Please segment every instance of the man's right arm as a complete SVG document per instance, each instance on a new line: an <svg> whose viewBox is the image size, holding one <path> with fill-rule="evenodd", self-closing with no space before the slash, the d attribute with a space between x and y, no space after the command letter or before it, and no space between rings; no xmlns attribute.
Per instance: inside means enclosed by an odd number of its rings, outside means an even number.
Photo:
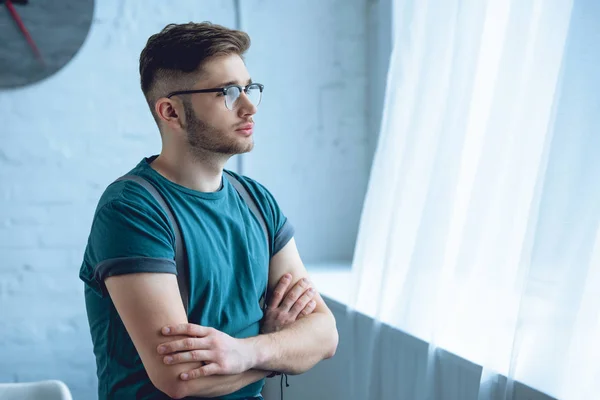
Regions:
<svg viewBox="0 0 600 400"><path fill-rule="evenodd" d="M180 374L201 366L201 363L192 363L169 365L163 364L163 357L157 353L156 348L166 339L161 334L161 328L167 325L176 325L188 322L181 299L175 275L162 273L137 273L107 277L105 281L106 287L117 310L140 356L152 383L160 390L169 396L177 399L189 396L214 397L232 393L265 377L269 372L251 370L236 375L212 376L186 381L180 379Z"/></svg>

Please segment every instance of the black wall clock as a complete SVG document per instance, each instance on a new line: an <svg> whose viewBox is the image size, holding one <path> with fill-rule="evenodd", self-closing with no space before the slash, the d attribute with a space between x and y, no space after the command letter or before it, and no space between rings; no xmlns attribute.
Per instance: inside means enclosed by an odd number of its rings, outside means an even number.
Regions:
<svg viewBox="0 0 600 400"><path fill-rule="evenodd" d="M67 64L73 57L83 44L89 32L92 21L94 9L94 0L0 0L0 88L14 88L37 82L51 75Z"/></svg>

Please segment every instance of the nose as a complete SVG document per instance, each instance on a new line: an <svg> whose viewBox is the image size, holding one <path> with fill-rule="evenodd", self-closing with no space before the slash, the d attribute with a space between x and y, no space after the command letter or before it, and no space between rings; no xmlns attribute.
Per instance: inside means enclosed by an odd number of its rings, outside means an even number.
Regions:
<svg viewBox="0 0 600 400"><path fill-rule="evenodd" d="M257 112L257 108L250 100L246 93L242 92L237 100L238 109L238 113L240 117L246 116L253 115Z"/></svg>

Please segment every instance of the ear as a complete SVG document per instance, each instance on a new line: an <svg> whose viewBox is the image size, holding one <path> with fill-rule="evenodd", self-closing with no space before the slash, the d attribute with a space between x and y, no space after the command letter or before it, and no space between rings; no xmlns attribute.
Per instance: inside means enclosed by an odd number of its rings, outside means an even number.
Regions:
<svg viewBox="0 0 600 400"><path fill-rule="evenodd" d="M184 123L183 118L184 114L183 110L183 106L181 102L174 99L170 99L165 97L162 97L157 100L155 104L155 111L159 119L163 121L164 124L169 126L172 128L181 129Z"/></svg>

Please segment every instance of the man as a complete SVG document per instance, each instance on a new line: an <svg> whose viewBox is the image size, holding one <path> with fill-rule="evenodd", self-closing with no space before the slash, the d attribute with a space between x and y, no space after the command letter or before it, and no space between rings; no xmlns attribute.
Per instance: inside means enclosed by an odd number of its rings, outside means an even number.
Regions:
<svg viewBox="0 0 600 400"><path fill-rule="evenodd" d="M242 58L250 43L247 34L208 23L171 25L150 37L140 57L141 86L160 131L163 146L160 155L143 159L129 174L145 178L159 191L174 212L184 239L189 270L189 307L186 315L176 278L174 230L165 211L145 188L133 181L118 181L109 186L102 196L96 210L80 274L85 284L85 299L97 363L100 399L146 399L179 398L260 399L265 377L276 373L301 374L335 353L338 339L334 318L320 296L312 290L293 238L293 229L267 189L252 179L232 173L254 199L267 225L269 243L267 247L261 226L237 191L224 176L224 165L232 155L248 152L253 148L253 117L261 98L263 86L251 80ZM268 279L268 310L264 314L259 303Z"/></svg>

